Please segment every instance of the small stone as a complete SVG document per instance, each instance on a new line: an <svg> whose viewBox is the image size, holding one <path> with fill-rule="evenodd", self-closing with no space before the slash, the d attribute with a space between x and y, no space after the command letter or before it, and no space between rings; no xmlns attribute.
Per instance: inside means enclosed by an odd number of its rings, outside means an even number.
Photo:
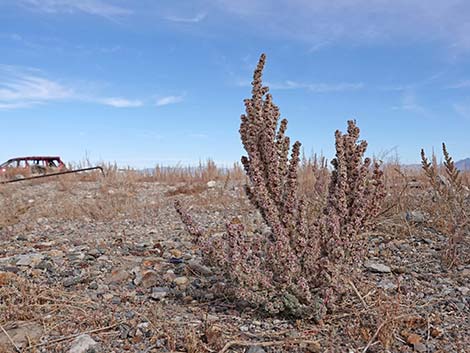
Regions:
<svg viewBox="0 0 470 353"><path fill-rule="evenodd" d="M213 180L209 181L208 181L206 185L207 185L208 188L213 188L217 186L217 182Z"/></svg>
<svg viewBox="0 0 470 353"><path fill-rule="evenodd" d="M379 288L381 288L385 290L395 290L398 288L397 284L385 279L381 281L377 284L378 289Z"/></svg>
<svg viewBox="0 0 470 353"><path fill-rule="evenodd" d="M306 348L307 352L313 353L317 353L321 352L321 346L319 342L312 342L308 344Z"/></svg>
<svg viewBox="0 0 470 353"><path fill-rule="evenodd" d="M171 251L170 249L170 253L173 257L177 258L181 258L182 256L182 252L180 250L176 249L172 249Z"/></svg>
<svg viewBox="0 0 470 353"><path fill-rule="evenodd" d="M98 345L98 343L91 338L88 334L83 334L74 339L71 344L71 348L69 349L68 353L84 353L91 349L92 348Z"/></svg>
<svg viewBox="0 0 470 353"><path fill-rule="evenodd" d="M100 250L95 248L96 249L91 249L88 253L87 255L93 256L93 257L97 258L102 255L101 251Z"/></svg>
<svg viewBox="0 0 470 353"><path fill-rule="evenodd" d="M426 217L424 213L421 211L407 211L405 215L405 218L407 222L419 224L426 222Z"/></svg>
<svg viewBox="0 0 470 353"><path fill-rule="evenodd" d="M142 275L141 284L144 288L150 288L156 286L158 283L158 273L152 270L147 270L149 271L145 271Z"/></svg>
<svg viewBox="0 0 470 353"><path fill-rule="evenodd" d="M209 268L200 264L200 263L194 260L192 260L187 263L189 268L195 272L202 275L207 276L209 276L213 274L212 270Z"/></svg>
<svg viewBox="0 0 470 353"><path fill-rule="evenodd" d="M48 260L42 260L42 261L34 267L37 269L45 270L49 271L53 271L52 270L54 266L52 261Z"/></svg>
<svg viewBox="0 0 470 353"><path fill-rule="evenodd" d="M437 338L441 336L442 336L443 332L442 329L436 327L432 327L430 331L430 333L433 338Z"/></svg>
<svg viewBox="0 0 470 353"><path fill-rule="evenodd" d="M178 286L184 286L188 284L189 283L189 279L187 277L183 276L179 277L177 277L172 281Z"/></svg>
<svg viewBox="0 0 470 353"><path fill-rule="evenodd" d="M135 276L133 280L133 282L136 286L140 285L141 282L143 277L139 266L135 266L131 271L134 275Z"/></svg>
<svg viewBox="0 0 470 353"><path fill-rule="evenodd" d="M169 291L170 290L166 287L154 287L153 289L152 287L152 292L150 296L152 299L156 300L160 300L167 296Z"/></svg>
<svg viewBox="0 0 470 353"><path fill-rule="evenodd" d="M248 332L249 330L249 329L248 325L244 325L240 326L240 331L244 332Z"/></svg>
<svg viewBox="0 0 470 353"><path fill-rule="evenodd" d="M411 345L415 345L421 342L421 337L419 335L415 334L408 334L406 338L407 343Z"/></svg>
<svg viewBox="0 0 470 353"><path fill-rule="evenodd" d="M465 296L469 293L470 289L467 287L459 287L457 288L459 292L461 292L463 296Z"/></svg>
<svg viewBox="0 0 470 353"><path fill-rule="evenodd" d="M408 269L406 267L402 266L397 266L393 268L392 271L397 274L403 274L408 272Z"/></svg>
<svg viewBox="0 0 470 353"><path fill-rule="evenodd" d="M140 323L136 326L140 329L145 329L149 327L149 323L147 322L142 322Z"/></svg>
<svg viewBox="0 0 470 353"><path fill-rule="evenodd" d="M169 270L163 275L163 279L166 281L170 282L174 280L177 276L175 274L173 270Z"/></svg>
<svg viewBox="0 0 470 353"><path fill-rule="evenodd" d="M363 264L369 270L373 272L382 273L389 273L391 272L391 268L390 267L383 264L382 264L369 261Z"/></svg>
<svg viewBox="0 0 470 353"><path fill-rule="evenodd" d="M107 283L112 284L119 284L124 282L128 279L130 274L129 273L127 270L123 269L116 269L111 272L111 276L108 278Z"/></svg>
<svg viewBox="0 0 470 353"><path fill-rule="evenodd" d="M121 298L117 296L114 296L111 301L111 303L117 305L121 304Z"/></svg>
<svg viewBox="0 0 470 353"><path fill-rule="evenodd" d="M44 330L43 325L35 322L16 321L14 326L10 328L5 328L6 333L7 331L8 336L0 329L0 347L5 348L11 345L10 339L18 346L25 346L38 341L44 335ZM1 352L7 352L6 350L0 349ZM12 352L14 350L8 350L8 352Z"/></svg>
<svg viewBox="0 0 470 353"><path fill-rule="evenodd" d="M22 235L17 236L16 240L17 239L19 241L30 241L30 236L22 234Z"/></svg>
<svg viewBox="0 0 470 353"><path fill-rule="evenodd" d="M414 351L419 352L427 352L427 348L426 347L423 343L420 342L418 343L413 344Z"/></svg>
<svg viewBox="0 0 470 353"><path fill-rule="evenodd" d="M77 277L72 277L66 278L63 282L63 286L66 287L70 287L75 285L81 282L82 280L83 279L79 276L75 276Z"/></svg>
<svg viewBox="0 0 470 353"><path fill-rule="evenodd" d="M36 253L31 254L19 255L15 258L17 258L16 265L19 266L25 266L34 267L39 264L44 257L44 255Z"/></svg>
<svg viewBox="0 0 470 353"><path fill-rule="evenodd" d="M114 297L115 296L111 293L104 293L103 295L103 299L107 301L109 301L113 299Z"/></svg>

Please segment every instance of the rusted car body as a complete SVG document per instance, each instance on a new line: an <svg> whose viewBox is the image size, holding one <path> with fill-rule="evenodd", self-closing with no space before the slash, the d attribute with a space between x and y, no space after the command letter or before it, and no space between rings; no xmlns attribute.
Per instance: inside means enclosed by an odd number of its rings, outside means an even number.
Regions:
<svg viewBox="0 0 470 353"><path fill-rule="evenodd" d="M27 157L19 157L10 159L0 165L0 175L7 178L21 175L25 177L33 175L38 175L57 172L61 172L66 170L66 167L59 156L29 156Z"/></svg>

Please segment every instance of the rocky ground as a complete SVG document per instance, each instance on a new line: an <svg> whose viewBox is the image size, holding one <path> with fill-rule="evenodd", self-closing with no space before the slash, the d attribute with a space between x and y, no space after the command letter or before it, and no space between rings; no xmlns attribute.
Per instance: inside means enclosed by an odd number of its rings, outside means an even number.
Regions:
<svg viewBox="0 0 470 353"><path fill-rule="evenodd" d="M201 261L200 253L175 212L173 203L177 198L189 206L196 221L206 228L208 236L223 232L226 221L238 216L250 232L262 230L264 226L258 214L251 208L239 183L223 181L173 185L116 178L111 181L78 181L73 178L3 185L0 191L0 352L250 352L470 352L470 264L457 262L449 268L443 264L442 255L448 238L427 225L425 217L416 212L408 215L408 222L399 215L390 216L370 236L369 259L363 264L361 276L350 283L349 295L341 307L318 323L264 317L254 309L240 306L220 297L212 290L220 280L216 270L205 266Z"/></svg>

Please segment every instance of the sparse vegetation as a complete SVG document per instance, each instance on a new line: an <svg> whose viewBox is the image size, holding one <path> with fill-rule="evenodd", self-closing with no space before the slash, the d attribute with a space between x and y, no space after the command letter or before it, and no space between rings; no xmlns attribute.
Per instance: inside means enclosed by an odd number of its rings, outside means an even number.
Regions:
<svg viewBox="0 0 470 353"><path fill-rule="evenodd" d="M185 352L198 353L255 352L258 347L267 352L466 352L468 347L469 243L470 175L458 171L444 144L442 165L422 152L422 169L408 169L396 161L382 164L364 157L367 143L359 140L359 127L349 120L346 133L335 132L336 155L329 167L324 157L301 157L301 143L290 144L286 123L261 80L264 55L255 72L251 99L246 100L246 114L242 116L240 133L247 155L240 164L224 170L210 160L197 167L157 168L153 171L120 170L114 165L105 166L106 179L95 173L65 176L0 186L0 352L67 352L78 335L87 334L94 339L96 352Z"/></svg>

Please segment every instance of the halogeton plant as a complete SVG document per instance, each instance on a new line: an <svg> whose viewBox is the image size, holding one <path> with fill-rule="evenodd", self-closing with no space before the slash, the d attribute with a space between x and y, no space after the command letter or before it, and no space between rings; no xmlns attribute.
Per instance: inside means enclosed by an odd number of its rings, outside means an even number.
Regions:
<svg viewBox="0 0 470 353"><path fill-rule="evenodd" d="M249 183L245 186L248 198L259 211L270 231L259 234L248 234L237 218L227 224L227 231L224 237L211 241L201 241L201 234L180 203L176 205L184 223L202 245L206 262L220 269L227 281L226 287L229 293L271 314L280 314L292 317L308 317L319 320L324 316L327 302L332 300L345 282L344 276L351 276L351 266L362 258L366 240L361 235L370 225L380 208L380 202L384 196L381 170L379 164L363 158L367 145L366 141L358 141L359 129L354 121L349 121L347 133L336 132L336 158L332 161L333 169L331 173L327 197L323 211L315 217L307 213L307 202L299 191L300 142L296 141L291 147L290 140L286 133L288 123L286 119L281 120L279 108L274 104L269 89L262 84L262 74L266 55L262 54L254 74L251 98L245 100L246 113L241 116L240 137L247 154L241 158Z"/></svg>

